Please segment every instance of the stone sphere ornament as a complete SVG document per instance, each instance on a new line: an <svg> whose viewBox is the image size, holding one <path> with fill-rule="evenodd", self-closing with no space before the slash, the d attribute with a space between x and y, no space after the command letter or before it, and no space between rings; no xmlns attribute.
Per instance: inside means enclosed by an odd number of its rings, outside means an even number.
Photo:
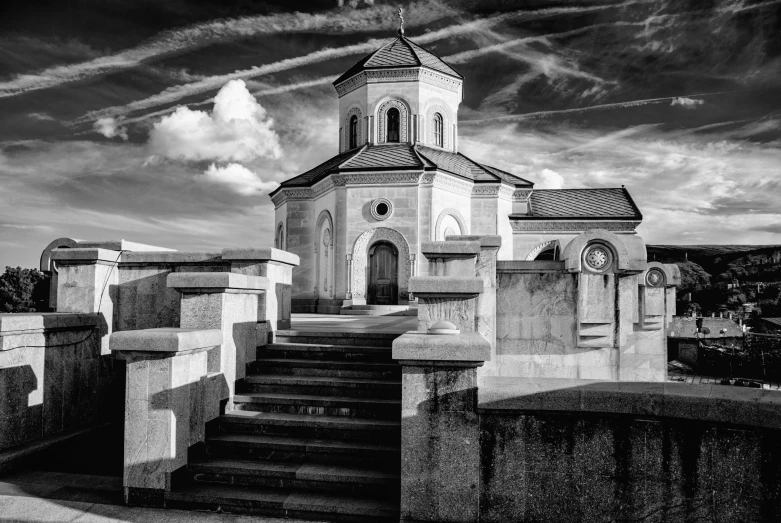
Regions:
<svg viewBox="0 0 781 523"><path fill-rule="evenodd" d="M586 265L591 271L598 272L604 272L609 269L612 264L612 255L609 249L603 245L598 244L588 247L584 253L583 258Z"/></svg>

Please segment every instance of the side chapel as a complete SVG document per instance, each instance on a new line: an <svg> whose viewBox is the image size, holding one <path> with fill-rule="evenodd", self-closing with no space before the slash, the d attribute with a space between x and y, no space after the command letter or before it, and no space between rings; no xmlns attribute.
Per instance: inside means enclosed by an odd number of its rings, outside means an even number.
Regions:
<svg viewBox="0 0 781 523"><path fill-rule="evenodd" d="M389 309L388 305L409 306L408 280L411 276L427 274L427 261L420 255L420 243L456 235L501 235L502 242L498 260L555 260L569 241L588 229L604 229L621 234L633 234L643 217L625 188L535 190L533 182L465 156L458 151L458 109L463 97L463 76L440 58L404 36L403 26L394 39L362 59L333 82L339 99L339 154L302 174L287 180L270 195L275 207L275 247L297 254L302 263L293 270L292 312L350 313L351 307Z"/></svg>

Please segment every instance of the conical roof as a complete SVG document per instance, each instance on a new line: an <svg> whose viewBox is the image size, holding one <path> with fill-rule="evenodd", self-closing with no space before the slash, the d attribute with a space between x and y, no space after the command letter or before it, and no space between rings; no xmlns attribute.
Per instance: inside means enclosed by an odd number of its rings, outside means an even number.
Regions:
<svg viewBox="0 0 781 523"><path fill-rule="evenodd" d="M364 70L406 67L425 67L456 78L463 79L463 76L437 56L400 34L394 39L360 60L346 72L332 83L336 85Z"/></svg>

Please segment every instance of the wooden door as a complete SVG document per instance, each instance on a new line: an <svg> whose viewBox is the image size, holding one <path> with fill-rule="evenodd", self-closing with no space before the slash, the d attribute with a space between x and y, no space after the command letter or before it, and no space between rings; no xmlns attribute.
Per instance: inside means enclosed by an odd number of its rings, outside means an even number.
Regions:
<svg viewBox="0 0 781 523"><path fill-rule="evenodd" d="M396 249L391 245L385 243L381 243L372 247L369 252L369 259L370 273L367 303L381 305L396 305L398 301L397 271L398 265L398 254Z"/></svg>

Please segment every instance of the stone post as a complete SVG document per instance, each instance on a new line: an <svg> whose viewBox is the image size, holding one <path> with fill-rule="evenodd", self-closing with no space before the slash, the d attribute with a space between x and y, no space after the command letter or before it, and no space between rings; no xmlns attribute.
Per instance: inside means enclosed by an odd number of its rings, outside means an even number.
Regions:
<svg viewBox="0 0 781 523"><path fill-rule="evenodd" d="M300 260L297 255L282 250L271 248L245 248L241 249L223 249L222 254L222 259L231 262L231 272L253 276L260 276L268 278L270 286L269 291L260 297L258 313L259 333L259 345L265 345L271 331L290 329L291 311L292 281L293 267L299 265Z"/></svg>
<svg viewBox="0 0 781 523"><path fill-rule="evenodd" d="M206 405L204 385L207 373L207 351L216 351L224 338L220 330L207 330L162 328L119 332L110 335L111 350L127 361L125 408L124 462L123 480L125 503L132 505L163 506L165 493L171 489L171 474L187 464L188 447L205 440Z"/></svg>
<svg viewBox="0 0 781 523"><path fill-rule="evenodd" d="M236 382L243 379L246 374L246 364L255 359L257 345L258 297L270 288L270 280L266 277L224 272L211 272L188 273L181 272L168 274L167 285L182 293L180 326L184 328L205 329L220 329L222 333L221 348L209 354L208 372L219 372L224 376L225 386L220 399L227 400L226 409L231 411Z"/></svg>
<svg viewBox="0 0 781 523"><path fill-rule="evenodd" d="M90 313L99 313L98 326L100 333L102 355L109 355L109 336L113 329L114 304L116 300L118 289L118 266L122 252L97 248L76 248L72 249L56 249L51 252L51 258L58 266L57 312Z"/></svg>
<svg viewBox="0 0 781 523"><path fill-rule="evenodd" d="M497 235L473 236L459 235L461 236L449 236L446 241L478 241L480 245L480 253L477 259L476 268L476 276L483 280L483 291L477 296L476 315L477 330L491 345L491 358L480 371L480 375L496 375L496 312L497 308L496 299L497 288L496 277L496 267L497 255L502 244L502 237Z"/></svg>
<svg viewBox="0 0 781 523"><path fill-rule="evenodd" d="M405 334L393 341L393 357L403 365L402 384L402 446L401 483L401 521L477 522L479 514L480 451L477 405L477 367L490 357L491 344L479 333L473 332L462 334L426 334L417 332ZM457 332L454 325L443 322L448 330ZM444 325L438 322L431 331Z"/></svg>

